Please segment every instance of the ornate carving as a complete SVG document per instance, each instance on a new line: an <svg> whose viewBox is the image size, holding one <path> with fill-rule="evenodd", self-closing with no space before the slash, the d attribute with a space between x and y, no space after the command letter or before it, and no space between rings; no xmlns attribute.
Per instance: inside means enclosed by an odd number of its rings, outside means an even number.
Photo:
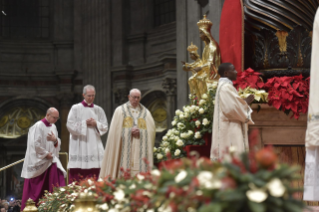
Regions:
<svg viewBox="0 0 319 212"><path fill-rule="evenodd" d="M169 95L176 95L176 79L174 78L165 78L164 80L163 78L162 86L165 91L166 94Z"/></svg>
<svg viewBox="0 0 319 212"><path fill-rule="evenodd" d="M118 88L120 89L115 89L114 93L115 99L115 103L118 105L120 105L128 101L128 99L129 89L127 88Z"/></svg>

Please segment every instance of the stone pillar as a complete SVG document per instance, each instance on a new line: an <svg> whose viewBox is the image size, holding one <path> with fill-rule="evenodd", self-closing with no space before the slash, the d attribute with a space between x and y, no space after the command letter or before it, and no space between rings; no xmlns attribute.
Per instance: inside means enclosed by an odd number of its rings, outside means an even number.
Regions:
<svg viewBox="0 0 319 212"><path fill-rule="evenodd" d="M174 117L176 105L176 79L174 78L164 78L162 84L162 86L166 94L167 102L167 126L169 130L171 127L171 123Z"/></svg>

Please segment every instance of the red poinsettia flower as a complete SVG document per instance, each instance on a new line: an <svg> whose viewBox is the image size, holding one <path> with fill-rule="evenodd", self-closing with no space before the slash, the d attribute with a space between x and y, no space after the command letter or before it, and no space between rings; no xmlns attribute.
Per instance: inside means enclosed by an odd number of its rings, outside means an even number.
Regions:
<svg viewBox="0 0 319 212"><path fill-rule="evenodd" d="M238 89L240 88L243 89L247 87L256 88L261 88L265 85L264 84L262 80L259 76L260 74L259 72L255 72L253 69L249 68L242 72L241 72L237 74L237 80L233 82L235 87Z"/></svg>

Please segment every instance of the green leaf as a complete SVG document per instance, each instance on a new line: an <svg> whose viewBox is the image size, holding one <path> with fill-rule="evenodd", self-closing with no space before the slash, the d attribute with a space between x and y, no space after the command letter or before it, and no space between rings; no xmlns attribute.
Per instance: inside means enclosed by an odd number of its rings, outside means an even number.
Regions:
<svg viewBox="0 0 319 212"><path fill-rule="evenodd" d="M249 207L252 212L265 212L266 210L266 208L264 204L262 203L258 203L250 201L249 200L248 205Z"/></svg>
<svg viewBox="0 0 319 212"><path fill-rule="evenodd" d="M222 205L221 207L220 203L212 203L208 205L203 205L199 210L199 212L222 212Z"/></svg>

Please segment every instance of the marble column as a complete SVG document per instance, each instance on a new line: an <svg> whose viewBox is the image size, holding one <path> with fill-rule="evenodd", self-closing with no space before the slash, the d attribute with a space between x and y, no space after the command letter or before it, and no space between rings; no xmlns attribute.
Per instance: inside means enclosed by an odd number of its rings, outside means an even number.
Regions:
<svg viewBox="0 0 319 212"><path fill-rule="evenodd" d="M163 90L165 91L167 102L167 128L169 129L172 127L171 124L175 114L176 104L176 79L174 78L164 78L162 84Z"/></svg>

